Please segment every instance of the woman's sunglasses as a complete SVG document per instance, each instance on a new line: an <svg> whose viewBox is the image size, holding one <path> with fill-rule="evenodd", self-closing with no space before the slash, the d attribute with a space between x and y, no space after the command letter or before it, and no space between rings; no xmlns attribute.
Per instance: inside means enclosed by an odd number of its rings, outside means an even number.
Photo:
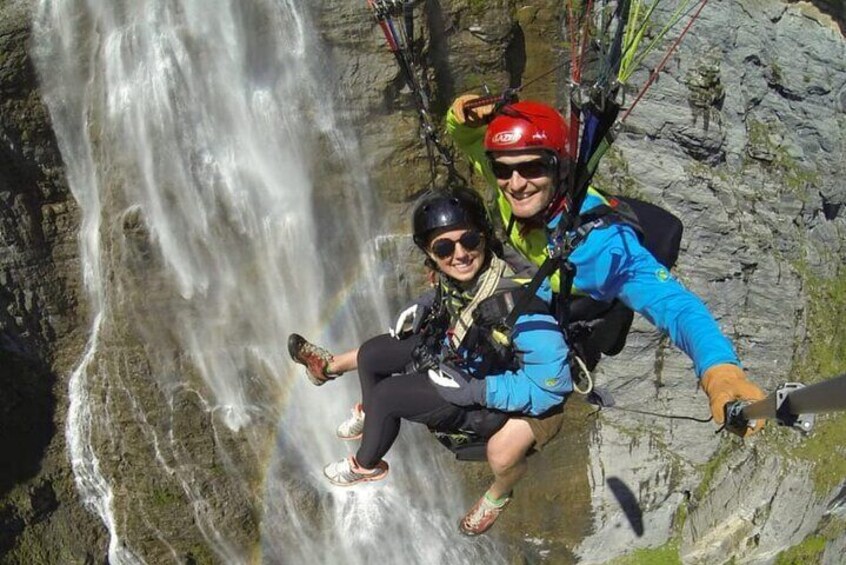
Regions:
<svg viewBox="0 0 846 565"><path fill-rule="evenodd" d="M551 162L547 159L537 159L535 160L513 164L507 164L493 160L491 164L493 174L497 179L504 180L509 180L512 176L515 169L524 179L533 179L542 177L551 173Z"/></svg>
<svg viewBox="0 0 846 565"><path fill-rule="evenodd" d="M456 243L460 243L465 250L472 251L479 247L483 239L481 233L475 230L468 230L461 235L458 240L454 240L446 238L437 239L431 245L431 252L437 257L441 259L445 259L453 255L455 251Z"/></svg>

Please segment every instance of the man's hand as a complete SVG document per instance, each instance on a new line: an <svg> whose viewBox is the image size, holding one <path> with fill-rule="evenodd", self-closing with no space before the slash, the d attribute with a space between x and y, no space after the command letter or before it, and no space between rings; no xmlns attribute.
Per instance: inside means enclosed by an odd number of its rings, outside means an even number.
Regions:
<svg viewBox="0 0 846 565"><path fill-rule="evenodd" d="M455 99L451 107L453 113L459 124L463 124L472 127L478 127L486 125L492 116L494 109L494 104L489 104L476 108L465 110L464 105L469 102L481 97L475 94L464 94Z"/></svg>
<svg viewBox="0 0 846 565"><path fill-rule="evenodd" d="M725 423L725 408L726 404L736 400L752 402L765 398L766 394L755 384L747 380L744 371L738 366L731 364L720 364L706 370L699 384L709 397L710 409L716 423L721 424ZM744 430L729 429L734 433L742 437L746 437L760 430L764 424L764 420L758 420L753 427L749 427Z"/></svg>
<svg viewBox="0 0 846 565"><path fill-rule="evenodd" d="M447 362L441 362L438 369L430 369L428 373L430 380L434 383L439 394L447 401L458 406L485 405L486 397L486 389L485 380L474 378L464 371Z"/></svg>

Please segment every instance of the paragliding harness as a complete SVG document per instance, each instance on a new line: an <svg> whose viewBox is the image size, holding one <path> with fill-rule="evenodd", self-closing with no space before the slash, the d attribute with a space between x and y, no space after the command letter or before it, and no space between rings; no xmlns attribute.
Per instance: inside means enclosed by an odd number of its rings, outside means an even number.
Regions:
<svg viewBox="0 0 846 565"><path fill-rule="evenodd" d="M496 282L496 286L487 292L479 290L483 297L478 303L467 305L462 311L462 317L470 315L470 323L466 325L464 332L459 338L458 321L454 327L446 304L448 300L441 284L437 288L431 308L419 332L420 342L413 352L409 372L423 372L436 367L443 361L463 364L462 358L458 353L458 345L471 358L483 360L477 372L482 375L518 368L517 358L509 338L503 334L502 321L514 305L521 301L527 286L510 277L502 276ZM463 409L463 422L455 429L438 429L430 427L437 440L453 452L459 460L484 460L486 440L502 426L509 417L506 413L482 407ZM527 309L524 313L550 313L550 306L543 300L536 296L527 301Z"/></svg>

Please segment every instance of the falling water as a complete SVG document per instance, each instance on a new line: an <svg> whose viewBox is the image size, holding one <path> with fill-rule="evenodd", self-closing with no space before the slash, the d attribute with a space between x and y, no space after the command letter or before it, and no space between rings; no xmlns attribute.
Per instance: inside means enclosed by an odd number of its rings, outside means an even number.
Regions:
<svg viewBox="0 0 846 565"><path fill-rule="evenodd" d="M353 139L335 125L327 63L302 2L277 0L40 0L35 18L35 56L72 192L81 209L80 255L93 321L85 354L70 378L66 435L77 488L84 503L108 528L110 563L181 561L204 555L199 549L184 550L186 530L201 538L208 554L222 562L363 563L372 561L421 563L501 561L494 542L459 540L454 527L468 500L447 470L447 457L425 434L406 426L390 459L392 474L382 484L344 490L327 485L320 468L351 450L334 437L334 429L357 397L354 377L318 389L307 384L285 354L284 339L293 330L336 348L352 347L387 324L388 312L374 290L383 287L374 249L379 219ZM156 503L176 513L168 521Z"/></svg>

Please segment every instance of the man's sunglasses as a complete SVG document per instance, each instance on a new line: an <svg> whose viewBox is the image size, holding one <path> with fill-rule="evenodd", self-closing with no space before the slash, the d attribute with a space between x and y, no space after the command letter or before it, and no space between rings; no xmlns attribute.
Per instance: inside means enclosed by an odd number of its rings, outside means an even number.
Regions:
<svg viewBox="0 0 846 565"><path fill-rule="evenodd" d="M454 240L446 238L437 239L431 245L431 252L437 257L441 259L445 259L453 255L455 251L456 243L460 243L465 250L472 251L478 248L482 241L482 236L480 232L473 230L468 230L461 235L458 240Z"/></svg>
<svg viewBox="0 0 846 565"><path fill-rule="evenodd" d="M552 162L547 159L537 159L535 160L513 164L507 164L494 160L491 164L493 174L497 179L504 180L510 180L515 170L525 179L535 179L550 174Z"/></svg>

